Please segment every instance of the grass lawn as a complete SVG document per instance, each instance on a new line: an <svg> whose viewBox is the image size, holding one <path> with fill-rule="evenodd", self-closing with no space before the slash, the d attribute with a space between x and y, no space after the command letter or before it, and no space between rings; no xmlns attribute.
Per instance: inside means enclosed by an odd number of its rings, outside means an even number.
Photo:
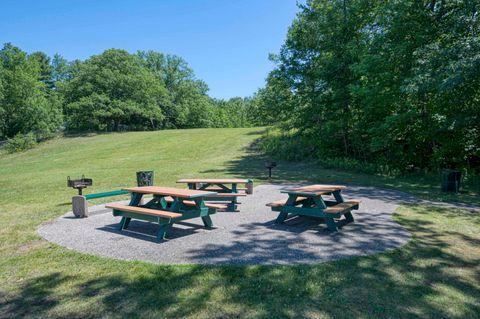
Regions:
<svg viewBox="0 0 480 319"><path fill-rule="evenodd" d="M404 206L395 213L396 220L413 233L413 238L406 246L386 253L309 266L274 266L222 267L192 265L188 266L163 266L142 262L127 262L77 253L42 240L35 231L38 226L70 210L70 199L75 190L66 188L66 176L78 177L83 174L94 179L94 186L86 192L105 191L135 185L135 171L153 169L156 173L156 184L173 186L179 177L221 177L225 176L254 177L256 184L266 182L262 156L254 152L254 141L261 135L261 129L205 129L111 134L56 139L24 153L0 156L0 214L2 221L0 228L0 318L15 317L171 317L176 318L279 317L344 318L358 317L427 318L480 318L480 214L472 210L448 209L429 206ZM478 193L469 189L458 197L446 197L438 192L438 184L418 179L392 179L323 169L307 164L281 163L274 173L277 181L300 180L322 182L335 182L392 187L412 192L425 198L479 202Z"/></svg>

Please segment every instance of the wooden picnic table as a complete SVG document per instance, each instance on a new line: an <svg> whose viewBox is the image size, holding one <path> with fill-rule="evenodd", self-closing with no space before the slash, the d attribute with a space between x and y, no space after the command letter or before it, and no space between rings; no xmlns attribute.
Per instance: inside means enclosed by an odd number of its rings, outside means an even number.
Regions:
<svg viewBox="0 0 480 319"><path fill-rule="evenodd" d="M179 183L184 183L188 184L188 189L196 190L194 189L217 192L217 194L208 196L208 201L223 202L227 202L228 204L227 211L237 211L238 197L247 195L248 194L252 194L253 190L253 181L249 179L227 179L181 179L176 182ZM246 186L243 188L238 187L242 184Z"/></svg>
<svg viewBox="0 0 480 319"><path fill-rule="evenodd" d="M252 180L248 179L181 179L176 182L179 183L186 183L190 189L208 190L214 187L214 191L221 193L238 193L239 190L247 190L247 184L252 183ZM244 184L246 188L242 189L237 186L240 184Z"/></svg>
<svg viewBox="0 0 480 319"><path fill-rule="evenodd" d="M209 195L215 195L215 192L167 187L147 186L143 187L133 187L124 189L132 194L130 203L127 205L108 205L105 207L113 209L113 215L122 217L119 226L119 231L127 228L132 218L135 219L157 222L160 226L157 234L157 239L163 239L167 235L169 230L174 223L183 220L194 218L201 217L205 227L212 228L212 223L210 215L215 213L217 209L226 208L226 206L222 205L206 203L205 200ZM154 195L152 199L144 205L140 205L141 199L146 194Z"/></svg>
<svg viewBox="0 0 480 319"><path fill-rule="evenodd" d="M316 217L322 218L326 223L329 230L336 231L343 225L354 221L351 211L359 208L360 200L354 200L344 201L341 191L347 186L339 185L324 185L316 184L280 191L288 195L287 200L280 200L267 204L274 211L278 211L279 214L276 220L277 223L283 223L289 214ZM327 200L321 197L327 195L333 195L333 200ZM344 219L340 218L344 215Z"/></svg>

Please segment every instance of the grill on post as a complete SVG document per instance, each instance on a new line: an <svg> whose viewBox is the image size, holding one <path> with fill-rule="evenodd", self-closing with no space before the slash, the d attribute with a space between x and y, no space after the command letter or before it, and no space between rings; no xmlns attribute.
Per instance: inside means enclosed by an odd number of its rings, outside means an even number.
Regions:
<svg viewBox="0 0 480 319"><path fill-rule="evenodd" d="M82 193L83 189L93 185L93 180L89 178L85 178L83 174L81 179L70 179L70 176L67 177L67 187L71 187L78 190L78 195L82 195Z"/></svg>
<svg viewBox="0 0 480 319"><path fill-rule="evenodd" d="M266 163L265 161L265 166L269 171L269 178L273 177L272 176L272 169L276 167L277 165L277 163L276 162L268 161Z"/></svg>

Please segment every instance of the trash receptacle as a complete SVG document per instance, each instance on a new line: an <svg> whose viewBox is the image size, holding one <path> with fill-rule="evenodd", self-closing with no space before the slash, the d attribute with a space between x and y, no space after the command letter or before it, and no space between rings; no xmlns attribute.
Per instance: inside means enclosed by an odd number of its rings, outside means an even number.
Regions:
<svg viewBox="0 0 480 319"><path fill-rule="evenodd" d="M442 181L441 188L443 192L457 192L460 190L460 186L461 172L456 170L449 169L445 169L443 170L442 171Z"/></svg>
<svg viewBox="0 0 480 319"><path fill-rule="evenodd" d="M140 172L136 172L137 180L137 186L153 186L154 180L154 171L138 171Z"/></svg>
<svg viewBox="0 0 480 319"><path fill-rule="evenodd" d="M246 184L246 194L253 194L253 181L249 179L247 183Z"/></svg>

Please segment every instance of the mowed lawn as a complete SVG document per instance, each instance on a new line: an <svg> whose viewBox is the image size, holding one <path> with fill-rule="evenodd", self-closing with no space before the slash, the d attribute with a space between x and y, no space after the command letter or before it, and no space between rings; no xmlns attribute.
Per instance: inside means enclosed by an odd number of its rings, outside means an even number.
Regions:
<svg viewBox="0 0 480 319"><path fill-rule="evenodd" d="M247 129L205 129L111 134L55 139L24 153L0 156L0 318L29 317L58 317L81 318L95 317L216 318L300 318L480 318L480 214L476 210L439 208L430 206L404 206L397 210L394 218L413 234L413 238L405 247L384 253L334 262L301 266L268 266L226 267L193 265L181 266L122 261L78 253L47 242L36 234L38 226L70 210L70 198L76 191L66 188L66 176L79 177L83 174L94 179L94 186L86 192L111 190L135 184L135 171L155 169L155 184L174 186L177 179L183 177L253 177L256 184L265 182L264 157L255 152L255 141L261 136L262 128ZM309 164L281 163L274 173L277 181L299 180L321 182L337 182L396 187L425 197L442 198L433 185L417 180L396 180L322 169ZM476 203L477 193L468 192L461 197Z"/></svg>

